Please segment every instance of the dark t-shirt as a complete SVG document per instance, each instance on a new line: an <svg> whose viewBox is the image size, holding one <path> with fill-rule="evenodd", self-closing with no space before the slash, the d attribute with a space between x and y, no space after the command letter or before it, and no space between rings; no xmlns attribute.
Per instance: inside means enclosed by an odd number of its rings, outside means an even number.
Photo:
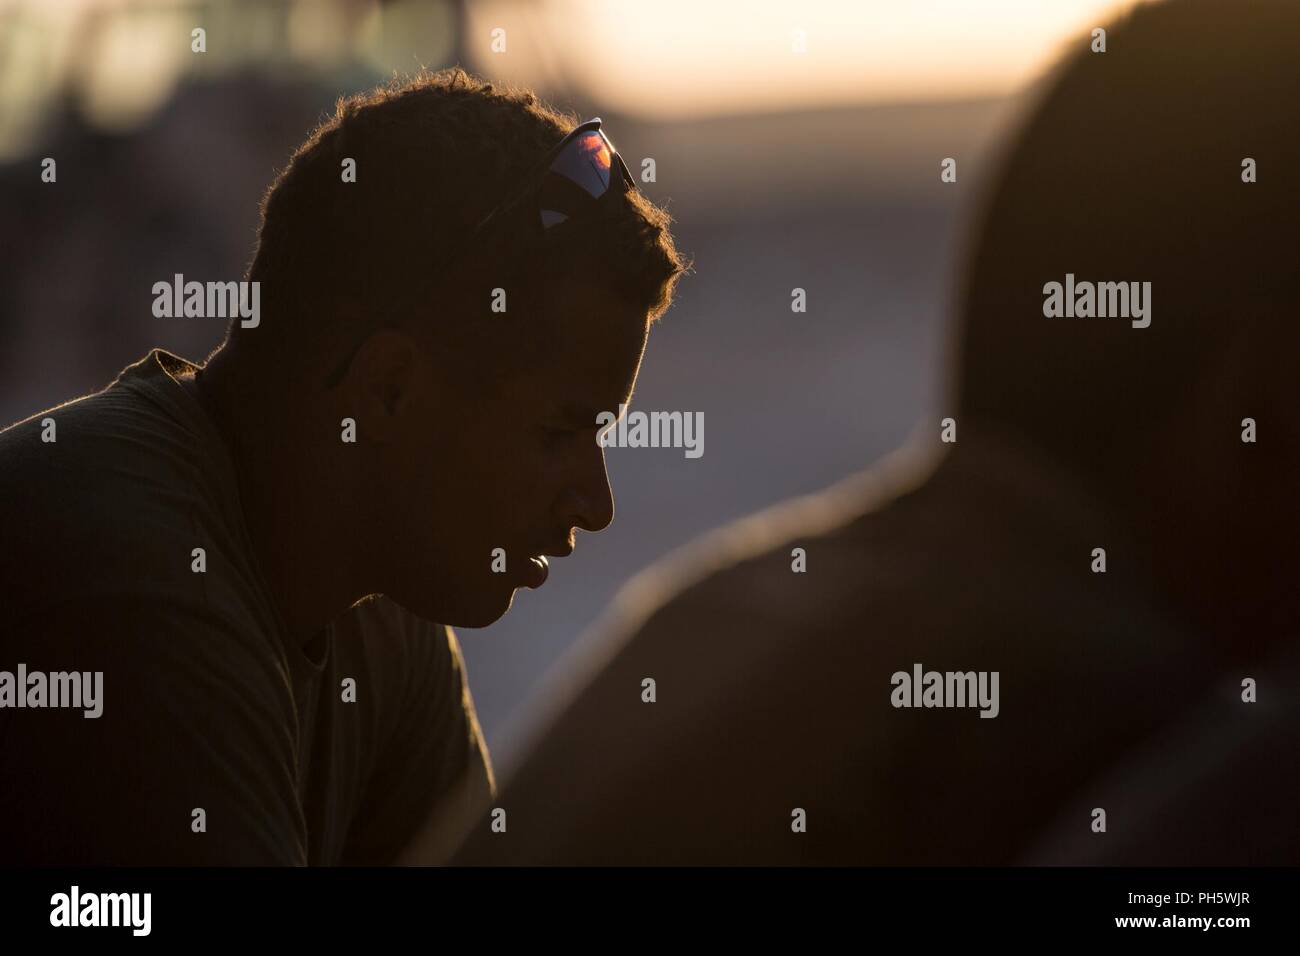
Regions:
<svg viewBox="0 0 1300 956"><path fill-rule="evenodd" d="M306 645L289 640L253 556L239 500L233 463L210 418L178 380L195 366L155 349L102 391L47 411L0 433L0 672L19 673L102 672L98 718L72 707L26 706L0 695L0 863L174 864L314 864L391 862L433 815L460 813L458 805L493 790L492 772L467 685L459 647L451 628L422 621L380 595L363 600Z"/></svg>

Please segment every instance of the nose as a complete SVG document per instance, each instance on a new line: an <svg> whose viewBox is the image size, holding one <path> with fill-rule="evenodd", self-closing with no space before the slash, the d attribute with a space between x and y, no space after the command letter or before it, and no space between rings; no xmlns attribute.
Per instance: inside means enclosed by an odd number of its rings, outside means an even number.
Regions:
<svg viewBox="0 0 1300 956"><path fill-rule="evenodd" d="M570 485L561 500L561 509L566 526L579 528L588 532L598 532L609 526L612 521L614 512L614 501L605 463L603 449L597 448L593 463L586 467L581 478Z"/></svg>

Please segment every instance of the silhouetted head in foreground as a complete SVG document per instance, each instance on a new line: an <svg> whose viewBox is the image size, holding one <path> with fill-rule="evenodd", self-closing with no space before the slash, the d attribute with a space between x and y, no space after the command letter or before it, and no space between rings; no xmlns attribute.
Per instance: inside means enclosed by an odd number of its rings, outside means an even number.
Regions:
<svg viewBox="0 0 1300 956"><path fill-rule="evenodd" d="M1293 118L1300 44L1300 9L1284 0L1184 0L1138 6L1110 33L1106 52L1092 52L1084 39L1053 76L1030 121L1012 143L989 196L966 273L957 398L962 425L1008 431L1081 477L1153 547L1142 559L1191 624L1247 641L1277 632L1296 613L1278 600L1300 577L1293 537L1299 525L1295 492L1300 456L1300 390L1293 370L1300 344L1297 223L1300 219L1300 132Z"/></svg>
<svg viewBox="0 0 1300 956"><path fill-rule="evenodd" d="M261 321L253 328L233 322L228 340L199 377L199 390L221 419L234 446L268 577L288 607L291 628L301 633L320 623L315 608L327 605L337 613L361 595L380 591L426 619L469 626L487 625L508 610L515 588L544 581L546 554L563 556L572 548L574 528L598 532L612 521L613 507L595 417L629 400L651 323L668 307L683 266L668 231L668 216L626 182L617 156L596 156L611 191L589 207L577 195L568 221L542 229L544 158L577 124L525 92L498 89L453 69L350 98L303 144L267 194L251 280L261 283ZM476 234L489 211L518 200ZM343 440L346 418L355 423L355 442Z"/></svg>

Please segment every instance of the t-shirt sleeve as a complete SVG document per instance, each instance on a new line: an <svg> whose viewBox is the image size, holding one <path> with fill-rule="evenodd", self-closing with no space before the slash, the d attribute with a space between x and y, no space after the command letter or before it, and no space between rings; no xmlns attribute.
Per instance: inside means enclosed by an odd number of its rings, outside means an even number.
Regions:
<svg viewBox="0 0 1300 956"><path fill-rule="evenodd" d="M404 615L405 661L400 707L393 732L370 779L352 827L343 863L355 865L375 865L442 862L470 820L496 791L492 766L475 711L459 643L451 628Z"/></svg>
<svg viewBox="0 0 1300 956"><path fill-rule="evenodd" d="M29 671L103 673L93 718L82 708L7 708L0 712L0 766L5 783L0 792L0 833L8 861L76 865L297 865L306 863L306 825L297 797L292 696L282 665L271 647L195 605L103 599L74 602L29 620L4 623L12 628L2 644L15 655L5 669L24 663Z"/></svg>

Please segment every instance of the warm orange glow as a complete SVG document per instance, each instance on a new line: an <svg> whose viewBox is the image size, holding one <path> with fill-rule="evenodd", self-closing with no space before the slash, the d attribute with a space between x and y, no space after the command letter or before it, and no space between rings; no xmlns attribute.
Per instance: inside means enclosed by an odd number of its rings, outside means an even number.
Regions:
<svg viewBox="0 0 1300 956"><path fill-rule="evenodd" d="M520 4L511 0L477 0L468 6L468 44L475 68L493 77L540 85L578 84L592 97L617 109L661 118L784 109L813 105L1002 94L1015 90L1058 57L1065 42L1083 37L1132 3L1124 0L885 0L654 0L544 0ZM490 52L493 29L505 28L507 45L504 53Z"/></svg>

